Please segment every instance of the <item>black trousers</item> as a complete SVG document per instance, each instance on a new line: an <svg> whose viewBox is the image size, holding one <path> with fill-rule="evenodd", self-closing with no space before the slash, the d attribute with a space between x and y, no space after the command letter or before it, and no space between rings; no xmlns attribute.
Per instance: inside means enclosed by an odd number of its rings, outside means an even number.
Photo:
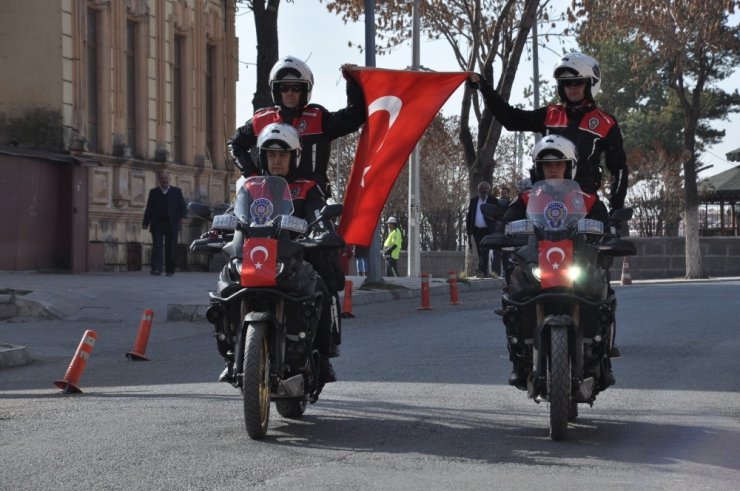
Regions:
<svg viewBox="0 0 740 491"><path fill-rule="evenodd" d="M487 275L489 271L489 249L481 246L480 243L483 238L490 233L489 228L482 228L474 227L472 233L475 242L478 255L478 266L477 268L479 272Z"/></svg>
<svg viewBox="0 0 740 491"><path fill-rule="evenodd" d="M176 266L176 250L178 238L178 231L173 231L169 225L165 226L153 227L151 232L153 245L152 244L151 267L152 272L162 272L163 257L164 258L165 270L167 274L174 274Z"/></svg>

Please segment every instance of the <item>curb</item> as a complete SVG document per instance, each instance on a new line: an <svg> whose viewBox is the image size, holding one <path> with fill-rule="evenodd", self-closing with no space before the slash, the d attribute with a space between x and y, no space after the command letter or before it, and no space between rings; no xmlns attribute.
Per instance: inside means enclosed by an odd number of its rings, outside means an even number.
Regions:
<svg viewBox="0 0 740 491"><path fill-rule="evenodd" d="M0 344L0 370L12 367L30 365L32 361L29 350L24 346L17 346L1 343Z"/></svg>

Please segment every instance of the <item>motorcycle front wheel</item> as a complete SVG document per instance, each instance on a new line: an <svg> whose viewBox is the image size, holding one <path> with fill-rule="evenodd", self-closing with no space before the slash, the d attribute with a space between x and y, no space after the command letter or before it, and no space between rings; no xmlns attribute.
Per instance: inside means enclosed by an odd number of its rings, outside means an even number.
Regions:
<svg viewBox="0 0 740 491"><path fill-rule="evenodd" d="M248 436L253 439L262 439L266 434L268 429L270 405L269 374L269 344L265 332L264 326L257 326L253 324L248 327L245 343L243 369L242 391L245 423Z"/></svg>
<svg viewBox="0 0 740 491"><path fill-rule="evenodd" d="M566 437L569 414L571 407L570 401L571 385L571 373L570 358L568 352L568 335L567 328L563 326L555 326L551 330L548 389L548 395L550 406L550 439L557 441L564 440Z"/></svg>

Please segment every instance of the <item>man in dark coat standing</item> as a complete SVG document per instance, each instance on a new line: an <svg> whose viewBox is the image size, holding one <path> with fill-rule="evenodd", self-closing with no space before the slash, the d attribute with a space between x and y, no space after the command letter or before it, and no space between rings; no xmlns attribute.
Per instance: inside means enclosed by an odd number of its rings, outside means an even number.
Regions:
<svg viewBox="0 0 740 491"><path fill-rule="evenodd" d="M147 201L142 225L143 229L149 229L152 236L151 274L160 275L162 271L163 249L164 245L164 258L167 277L175 273L176 259L176 246L178 242L178 234L181 228L181 221L187 217L187 206L180 188L169 185L169 175L165 170L158 172L159 187L150 190Z"/></svg>
<svg viewBox="0 0 740 491"><path fill-rule="evenodd" d="M481 247L480 242L487 235L495 232L495 221L484 217L480 210L480 205L484 203L497 203L496 197L491 195L491 184L485 181L481 181L478 186L478 195L473 197L470 201L466 218L466 229L470 246L475 243L478 256L478 267L477 273L483 276L487 276L489 272L488 266L489 262L489 249Z"/></svg>

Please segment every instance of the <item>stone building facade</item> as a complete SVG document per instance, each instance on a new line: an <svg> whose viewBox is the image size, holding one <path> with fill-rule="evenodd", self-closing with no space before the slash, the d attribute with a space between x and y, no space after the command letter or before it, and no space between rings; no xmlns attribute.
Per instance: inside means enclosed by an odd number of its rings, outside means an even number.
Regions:
<svg viewBox="0 0 740 491"><path fill-rule="evenodd" d="M139 263L148 261L149 232L142 230L141 223L149 189L157 185L156 170L168 169L172 184L183 189L185 199L217 204L229 201L234 174L226 153L225 140L235 131L235 97L238 57L235 30L235 0L6 0L0 1L0 123L5 123L5 142L70 155L87 169L79 184L86 187L87 239L91 251L86 270L101 267L93 257L102 250L104 269L131 269L132 250L140 255ZM185 225L180 240L184 245L200 232L202 224ZM38 142L39 134L51 135Z"/></svg>

